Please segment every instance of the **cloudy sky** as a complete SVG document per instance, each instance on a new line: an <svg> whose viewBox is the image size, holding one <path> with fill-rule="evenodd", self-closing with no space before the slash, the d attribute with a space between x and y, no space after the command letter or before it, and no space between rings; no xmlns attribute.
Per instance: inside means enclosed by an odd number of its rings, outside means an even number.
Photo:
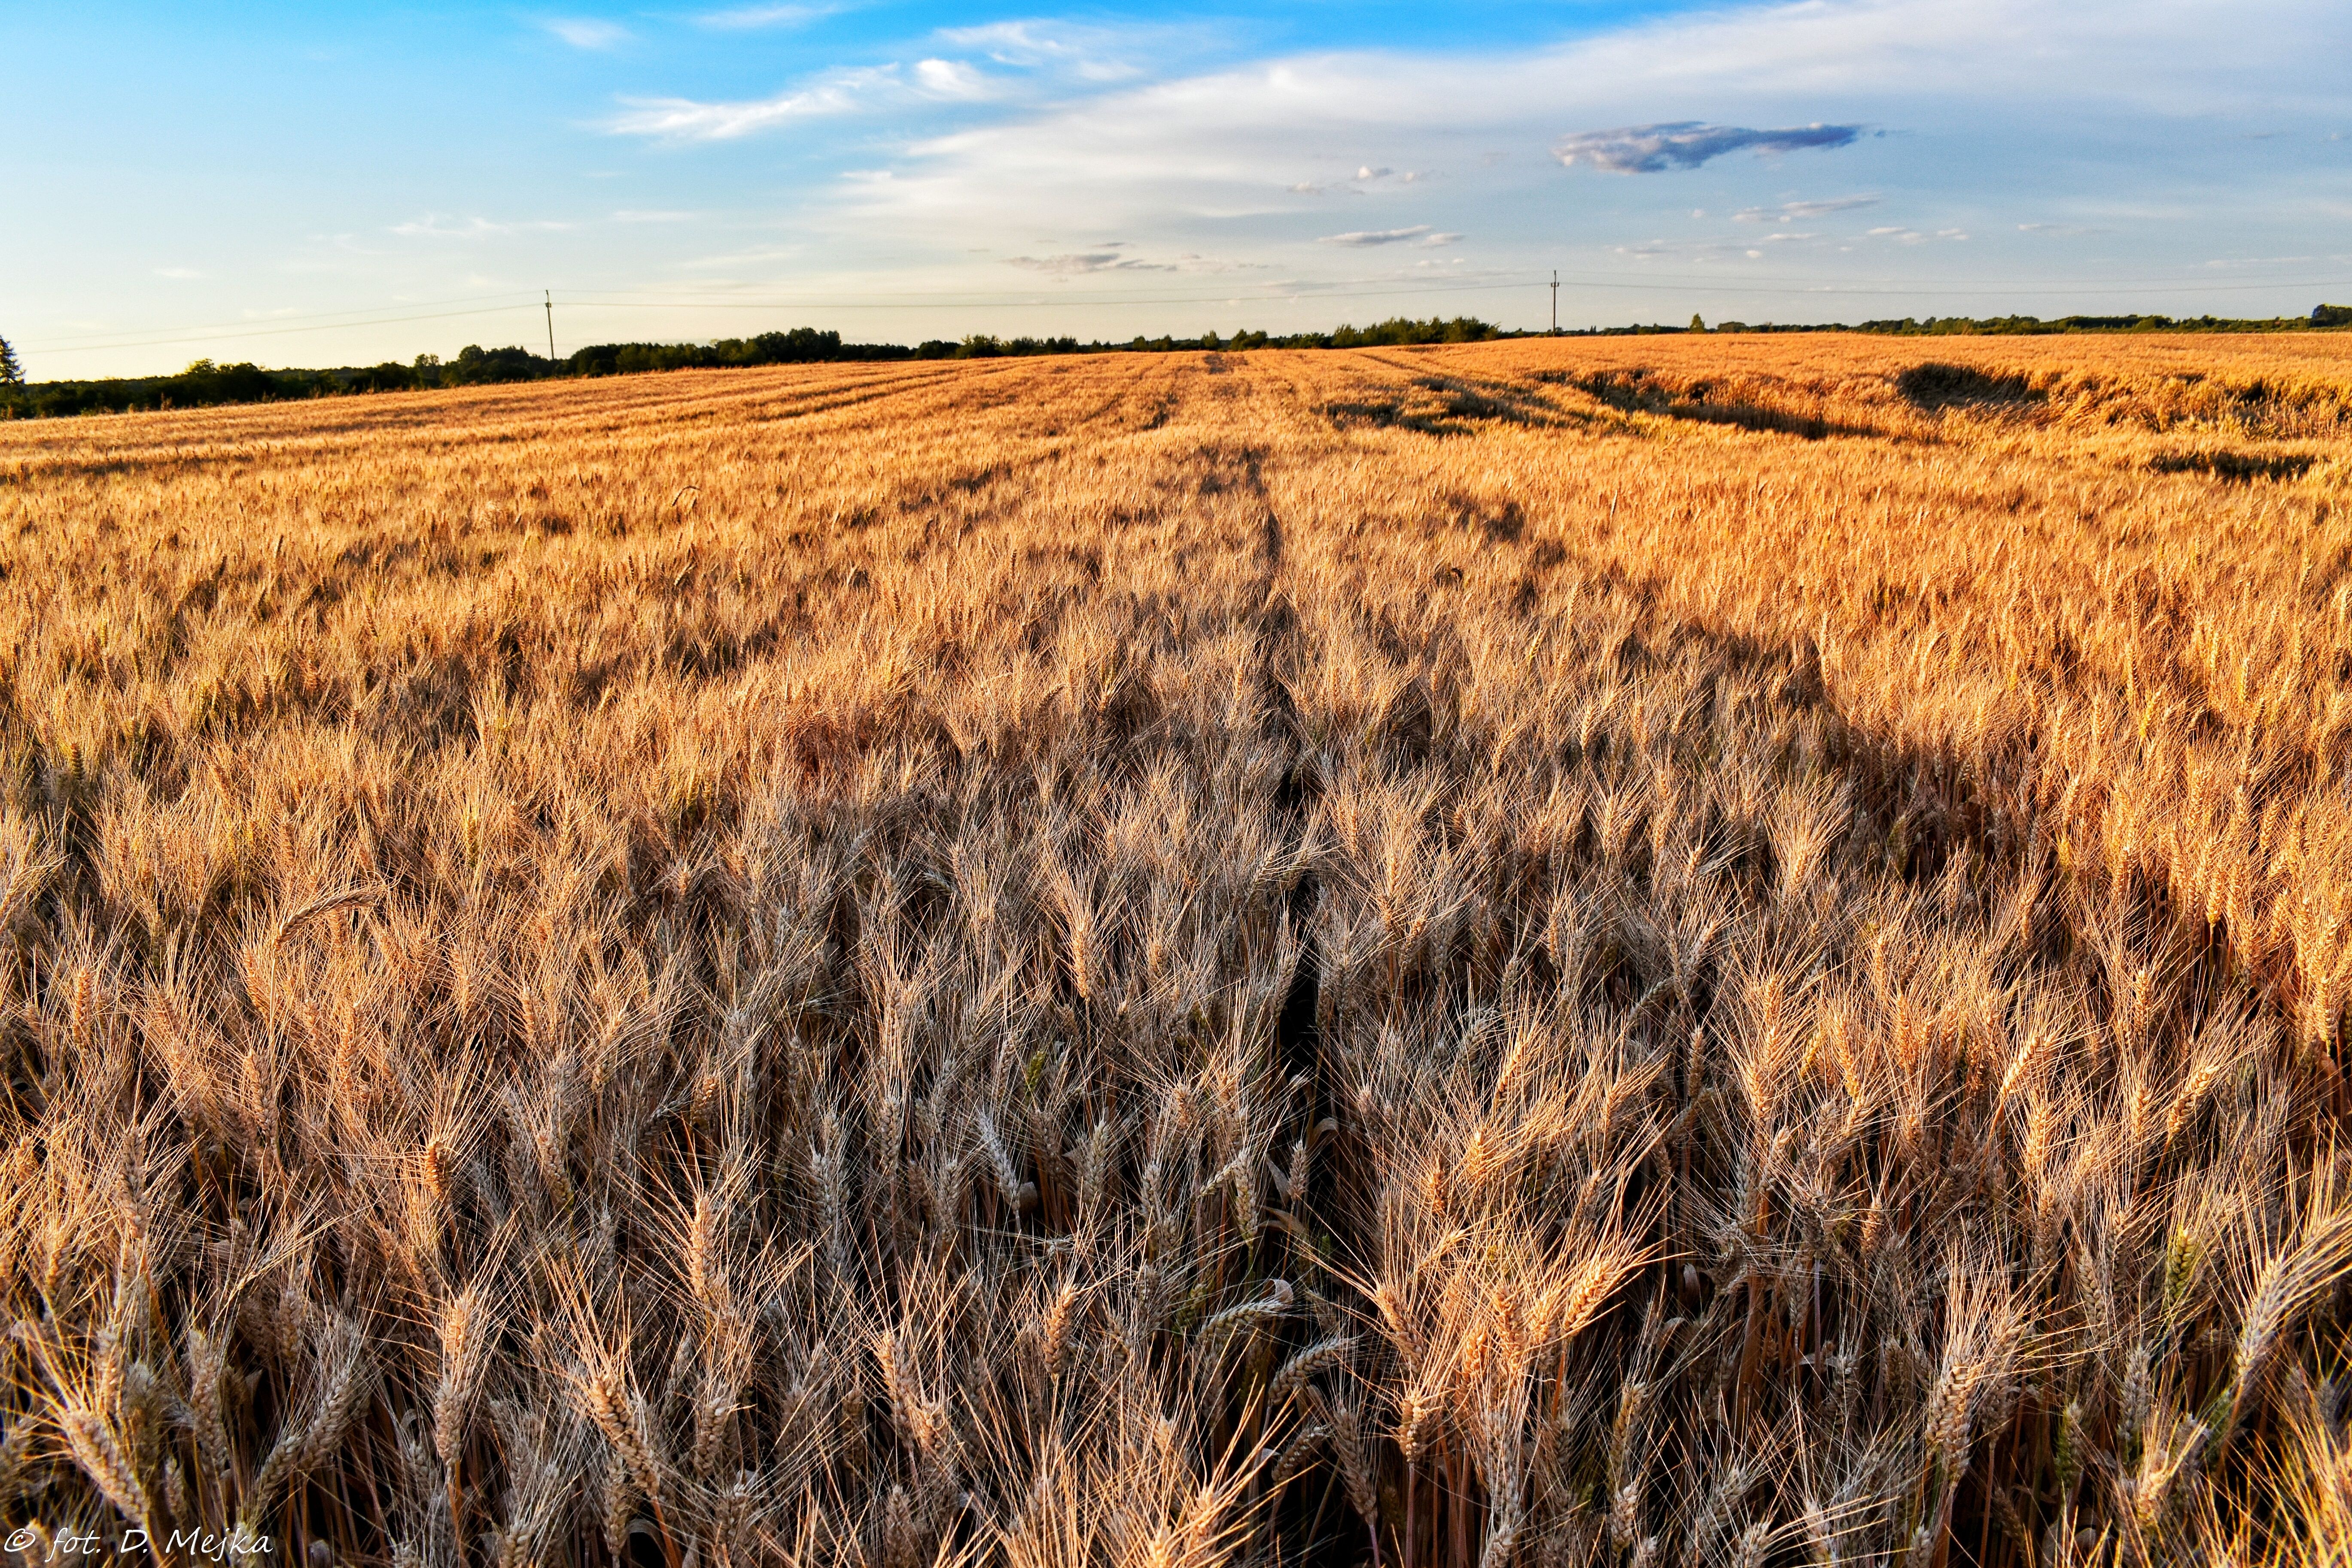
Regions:
<svg viewBox="0 0 2352 1568"><path fill-rule="evenodd" d="M811 322L866 342L1023 332L1097 336L1317 328L1397 314L1474 314L1516 328L1546 324L1555 268L1562 326L1729 318L1791 321L2004 312L2304 313L2322 299L2352 301L2352 15L2339 0L1842 0L1719 6L1597 0L1466 0L1054 11L963 5L719 0L651 8L563 2L542 9L311 5L0 5L0 58L11 65L0 156L0 326L37 377L156 372L201 354L274 364L352 363L547 338L541 290L553 290L558 351L613 339L698 339Z"/></svg>

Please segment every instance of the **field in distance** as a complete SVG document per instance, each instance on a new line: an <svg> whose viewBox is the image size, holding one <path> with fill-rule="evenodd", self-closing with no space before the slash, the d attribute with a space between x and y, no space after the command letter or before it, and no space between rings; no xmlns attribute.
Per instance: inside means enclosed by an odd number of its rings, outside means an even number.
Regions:
<svg viewBox="0 0 2352 1568"><path fill-rule="evenodd" d="M244 1532L296 1563L1016 1565L2105 1564L2341 1562L2352 1550L2352 1165L2343 1063L2352 965L2352 338L1907 339L1769 335L795 367L0 425L0 1523L27 1562L65 1536Z"/></svg>

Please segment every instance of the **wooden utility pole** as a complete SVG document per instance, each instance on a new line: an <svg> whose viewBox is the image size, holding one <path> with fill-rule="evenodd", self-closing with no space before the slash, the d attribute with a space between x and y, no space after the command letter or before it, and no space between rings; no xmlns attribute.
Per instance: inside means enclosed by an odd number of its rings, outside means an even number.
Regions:
<svg viewBox="0 0 2352 1568"><path fill-rule="evenodd" d="M549 356L551 362L556 358L552 329L551 300L551 290L543 290L547 318L550 352Z"/></svg>
<svg viewBox="0 0 2352 1568"><path fill-rule="evenodd" d="M1554 269L1550 285L1551 294L1551 319L1550 331L1556 336L1559 331L1558 321L1558 293L1559 286L1557 269Z"/></svg>

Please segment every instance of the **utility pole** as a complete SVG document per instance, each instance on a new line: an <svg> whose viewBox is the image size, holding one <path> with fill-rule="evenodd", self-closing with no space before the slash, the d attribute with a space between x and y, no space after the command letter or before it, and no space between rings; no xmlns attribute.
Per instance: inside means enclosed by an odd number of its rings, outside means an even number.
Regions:
<svg viewBox="0 0 2352 1568"><path fill-rule="evenodd" d="M551 290L543 290L547 318L550 352L549 356L551 363L555 358L555 351L552 326L551 303Z"/></svg>
<svg viewBox="0 0 2352 1568"><path fill-rule="evenodd" d="M1558 293L1559 286L1557 269L1554 269L1550 285L1551 296L1551 318L1550 331L1554 336L1559 332L1558 320Z"/></svg>

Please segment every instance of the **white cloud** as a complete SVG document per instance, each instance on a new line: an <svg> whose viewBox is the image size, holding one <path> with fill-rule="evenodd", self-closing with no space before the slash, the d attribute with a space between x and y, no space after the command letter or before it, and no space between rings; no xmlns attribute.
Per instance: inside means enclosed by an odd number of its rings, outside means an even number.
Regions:
<svg viewBox="0 0 2352 1568"><path fill-rule="evenodd" d="M802 26L843 11L844 5L777 4L749 5L704 14L695 18L703 26L730 30L742 30Z"/></svg>
<svg viewBox="0 0 2352 1568"><path fill-rule="evenodd" d="M545 29L572 47L592 50L611 49L630 39L631 36L626 27L603 19L548 19L543 24Z"/></svg>
<svg viewBox="0 0 2352 1568"><path fill-rule="evenodd" d="M896 65L835 69L813 83L762 99L745 100L704 100L675 97L623 99L624 111L604 121L607 132L675 142L727 141L814 118L827 118L861 112L887 102L907 103L920 100L976 101L995 96L995 83L967 62L933 58L917 61L910 82Z"/></svg>
<svg viewBox="0 0 2352 1568"><path fill-rule="evenodd" d="M1195 56L1216 40L1213 30L1199 26L1141 24L1116 27L1029 18L941 29L934 36L945 45L982 54L999 65L1028 71L1050 72L1080 83L1100 86L1135 81L1150 74L1153 64L1165 71L1172 63Z"/></svg>
<svg viewBox="0 0 2352 1568"><path fill-rule="evenodd" d="M1257 269L1255 264L1230 262L1187 251L1168 260L1150 259L1132 253L1136 247L1128 241L1107 241L1083 250L1041 257L1023 255L1005 258L1008 266L1065 277L1117 272L1223 273Z"/></svg>
<svg viewBox="0 0 2352 1568"><path fill-rule="evenodd" d="M1727 153L1744 150L1765 153L1849 146L1863 132L1861 125L1816 123L1802 127L1766 130L1690 121L1675 121L1580 133L1563 140L1553 150L1563 164L1587 163L1598 168L1626 174L1694 169Z"/></svg>
<svg viewBox="0 0 2352 1568"><path fill-rule="evenodd" d="M1352 177L1342 177L1325 182L1305 181L1292 184L1284 188L1292 194L1311 195L1343 193L1360 195L1368 194L1367 188L1391 180L1400 184L1413 184L1426 177L1422 171L1406 171L1401 174L1391 168L1360 164Z"/></svg>
<svg viewBox="0 0 2352 1568"><path fill-rule="evenodd" d="M1151 262L1122 254L1118 248L1108 248L1082 253L1069 253L1040 258L1024 256L1009 258L1006 264L1018 268L1061 276L1069 276L1116 271L1144 271L1163 272L1178 270L1174 264Z"/></svg>
<svg viewBox="0 0 2352 1568"><path fill-rule="evenodd" d="M901 87L894 67L838 71L816 85L760 100L739 101L704 101L679 98L623 99L626 110L605 123L605 129L612 133L645 136L667 141L711 141L729 140L803 119L845 114L862 109L876 94Z"/></svg>
<svg viewBox="0 0 2352 1568"><path fill-rule="evenodd" d="M175 280L191 280L202 278L204 274L196 270L182 267L153 268L154 276L164 279Z"/></svg>
<svg viewBox="0 0 2352 1568"><path fill-rule="evenodd" d="M423 217L391 226L390 232L400 237L444 239L472 239L538 232L565 231L575 226L568 223L550 220L499 222L477 216L458 222L443 214L428 214Z"/></svg>
<svg viewBox="0 0 2352 1568"><path fill-rule="evenodd" d="M804 247L839 268L944 289L980 266L1074 279L1155 268L1193 251L1296 268L1284 288L1308 295L1364 271L1372 254L1415 260L1474 230L1478 267L1537 275L1584 255L1592 272L1670 250L1643 234L1675 233L1672 256L1727 278L1780 278L1809 289L1851 280L1880 295L1922 246L1970 242L2036 280L2072 260L2072 247L2034 244L2017 223L2053 211L2148 235L2210 229L2222 213L2259 224L2308 223L2335 186L2294 185L2277 142L2256 149L2235 135L2244 124L2298 124L2308 146L2352 109L2352 93L2325 62L2352 45L2352 14L2325 0L2247 0L2258 21L2226 20L2205 0L1772 0L1670 17L1533 49L1328 51L1198 70L1135 41L1144 32L1026 20L940 31L898 68L832 74L746 102L635 100L610 129L677 141L719 140L791 126L826 172L793 216ZM1788 189L1792 172L1853 182L1818 197ZM1868 238L1839 218L1900 214ZM824 133L813 122L863 110L877 118ZM2147 269L2202 260L2192 258L2144 250ZM1603 184L1592 168L1667 172ZM1085 242L1088 231L1126 235L1132 249ZM1612 311L1646 297L1600 294ZM2265 255L2297 240L2248 239Z"/></svg>
<svg viewBox="0 0 2352 1568"><path fill-rule="evenodd" d="M689 211L656 210L617 210L610 215L612 222L627 224L665 224L688 221L699 216Z"/></svg>
<svg viewBox="0 0 2352 1568"><path fill-rule="evenodd" d="M936 96L950 98L977 99L990 95L990 83L977 69L966 62L928 58L919 62L916 68L917 80L923 89Z"/></svg>
<svg viewBox="0 0 2352 1568"><path fill-rule="evenodd" d="M1431 226L1424 224L1385 230L1358 231L1322 237L1319 243L1355 247L1367 247L1402 243L1411 243L1427 246L1442 246L1454 243L1465 237L1460 233L1434 232Z"/></svg>
<svg viewBox="0 0 2352 1568"><path fill-rule="evenodd" d="M1734 221L1759 223L1778 223L1794 220L1808 220L1878 205L1881 198L1874 195L1811 201L1790 201L1769 206L1753 206L1733 213ZM1704 216L1704 212L1694 212L1694 216Z"/></svg>

